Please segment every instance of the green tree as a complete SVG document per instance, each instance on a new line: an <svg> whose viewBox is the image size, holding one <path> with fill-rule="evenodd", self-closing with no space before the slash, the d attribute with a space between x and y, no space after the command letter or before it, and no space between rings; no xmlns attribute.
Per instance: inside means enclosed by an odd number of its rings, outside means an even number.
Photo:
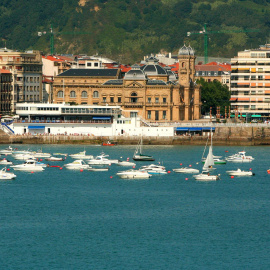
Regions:
<svg viewBox="0 0 270 270"><path fill-rule="evenodd" d="M217 108L219 105L220 107L220 111L224 116L225 110L225 106L229 107L230 103L230 97L231 95L229 90L228 87L217 80L215 80L211 82L207 82L202 78L200 78L196 83L200 85L201 92L202 110L202 114L205 115L205 114L210 112L210 106L212 109L212 114L216 114Z"/></svg>

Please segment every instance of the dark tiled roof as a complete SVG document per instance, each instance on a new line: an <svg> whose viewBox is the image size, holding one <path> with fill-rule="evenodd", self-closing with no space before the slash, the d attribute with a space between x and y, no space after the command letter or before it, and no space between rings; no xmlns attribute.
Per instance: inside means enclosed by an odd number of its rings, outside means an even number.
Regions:
<svg viewBox="0 0 270 270"><path fill-rule="evenodd" d="M59 76L61 77L66 76L76 76L81 77L79 76L92 77L113 77L117 76L118 72L118 69L70 69L58 75Z"/></svg>
<svg viewBox="0 0 270 270"><path fill-rule="evenodd" d="M110 80L104 83L103 85L123 85L123 80L121 79L117 80Z"/></svg>
<svg viewBox="0 0 270 270"><path fill-rule="evenodd" d="M167 85L166 82L165 82L161 80L148 80L147 85Z"/></svg>
<svg viewBox="0 0 270 270"><path fill-rule="evenodd" d="M153 74L160 75L167 75L167 73L164 68L159 65L156 65L148 64L141 67L141 69L148 75L155 75Z"/></svg>

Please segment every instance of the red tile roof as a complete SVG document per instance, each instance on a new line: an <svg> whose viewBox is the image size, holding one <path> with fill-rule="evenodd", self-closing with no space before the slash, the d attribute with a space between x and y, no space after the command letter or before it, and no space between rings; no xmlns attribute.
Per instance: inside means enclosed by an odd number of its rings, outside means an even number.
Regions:
<svg viewBox="0 0 270 270"><path fill-rule="evenodd" d="M218 65L211 65L205 64L207 65L195 65L195 70L198 71L226 71L224 72L228 71L227 69L222 66Z"/></svg>

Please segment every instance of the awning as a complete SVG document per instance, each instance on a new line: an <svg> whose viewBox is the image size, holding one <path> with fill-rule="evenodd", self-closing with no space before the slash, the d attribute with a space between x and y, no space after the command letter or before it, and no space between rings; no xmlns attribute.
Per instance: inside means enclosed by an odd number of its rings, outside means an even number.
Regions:
<svg viewBox="0 0 270 270"><path fill-rule="evenodd" d="M261 117L261 115L251 115L251 117Z"/></svg>
<svg viewBox="0 0 270 270"><path fill-rule="evenodd" d="M188 129L190 130L188 131L202 131L202 128L200 127L193 127Z"/></svg>
<svg viewBox="0 0 270 270"><path fill-rule="evenodd" d="M189 131L189 129L185 127L176 127L176 131L187 131L185 132Z"/></svg>
<svg viewBox="0 0 270 270"><path fill-rule="evenodd" d="M45 129L45 126L28 126L28 129Z"/></svg>
<svg viewBox="0 0 270 270"><path fill-rule="evenodd" d="M205 131L211 131L211 128L213 132L215 129L215 127L210 128L212 127L203 127L202 130Z"/></svg>
<svg viewBox="0 0 270 270"><path fill-rule="evenodd" d="M236 101L238 99L233 97L229 99L231 100L229 101Z"/></svg>
<svg viewBox="0 0 270 270"><path fill-rule="evenodd" d="M93 116L92 120L111 120L111 117L96 117L98 116L94 117Z"/></svg>

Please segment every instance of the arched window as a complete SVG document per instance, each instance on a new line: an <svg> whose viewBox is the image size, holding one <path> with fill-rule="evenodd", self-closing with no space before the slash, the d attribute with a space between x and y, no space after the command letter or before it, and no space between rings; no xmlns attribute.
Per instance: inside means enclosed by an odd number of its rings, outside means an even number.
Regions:
<svg viewBox="0 0 270 270"><path fill-rule="evenodd" d="M64 94L63 96L63 91L58 91L57 96L59 98L63 98Z"/></svg>
<svg viewBox="0 0 270 270"><path fill-rule="evenodd" d="M70 97L73 98L77 97L76 96L76 92L75 91L71 91L70 93Z"/></svg>
<svg viewBox="0 0 270 270"><path fill-rule="evenodd" d="M81 97L83 98L87 98L87 92L86 91L82 91Z"/></svg>
<svg viewBox="0 0 270 270"><path fill-rule="evenodd" d="M132 95L131 99L131 103L137 103L137 95L134 91L132 94L131 92L131 97Z"/></svg>
<svg viewBox="0 0 270 270"><path fill-rule="evenodd" d="M98 98L99 96L99 92L98 91L94 91L93 94L93 98Z"/></svg>

